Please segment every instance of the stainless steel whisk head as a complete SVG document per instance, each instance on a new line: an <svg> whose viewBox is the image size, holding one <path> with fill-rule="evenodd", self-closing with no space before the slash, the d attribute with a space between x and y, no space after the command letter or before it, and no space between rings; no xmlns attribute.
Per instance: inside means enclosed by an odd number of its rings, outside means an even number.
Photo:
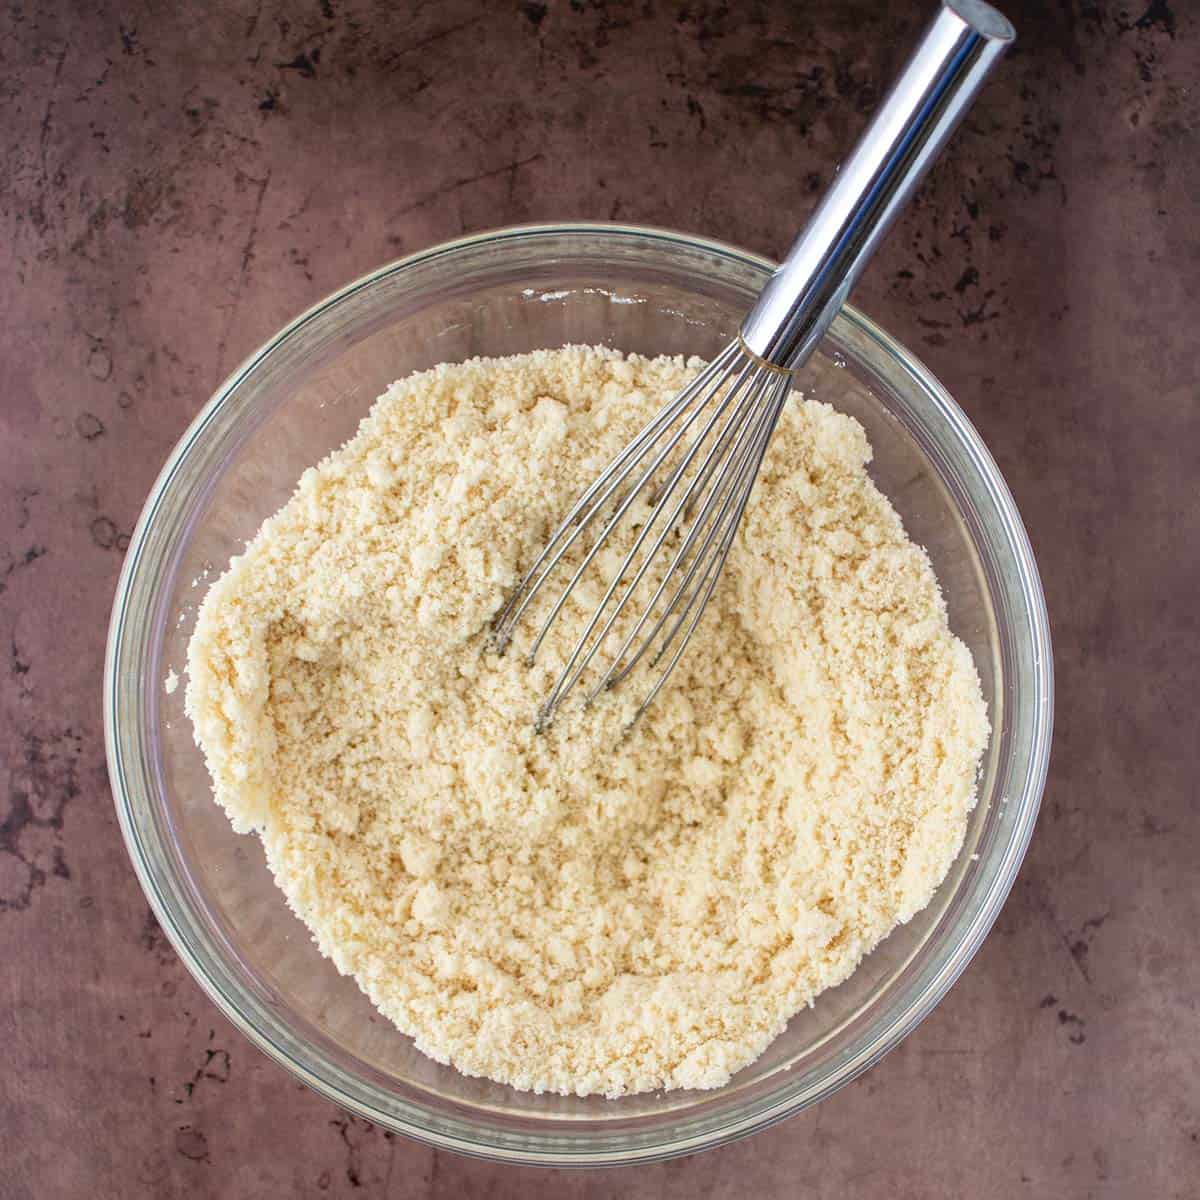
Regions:
<svg viewBox="0 0 1200 1200"><path fill-rule="evenodd" d="M507 649L512 630L571 547L602 517L599 532L554 602L528 652L532 661L573 591L640 496L651 494L652 505L607 589L584 628L539 713L538 725L544 727L603 647L617 622L640 591L649 597L617 651L588 693L587 701L623 680L653 648L652 667L675 649L637 714L653 700L678 662L711 597L790 386L791 376L762 365L737 342L724 349L614 458L570 509L493 624L496 647ZM656 586L650 571L664 550L671 557Z"/></svg>
<svg viewBox="0 0 1200 1200"><path fill-rule="evenodd" d="M553 603L527 654L531 662L578 585L642 495L650 505L633 540L539 710L537 728L544 729L605 646L623 614L638 612L616 651L589 686L586 702L625 679L648 654L651 668L667 661L635 713L634 721L658 695L686 649L713 595L795 374L812 354L869 258L970 105L987 75L1015 36L1007 19L981 0L944 0L896 81L779 268L768 281L737 336L625 446L577 500L492 623L492 642L501 653L510 645L514 628L564 559L575 569ZM581 541L591 529L599 530L591 543Z"/></svg>

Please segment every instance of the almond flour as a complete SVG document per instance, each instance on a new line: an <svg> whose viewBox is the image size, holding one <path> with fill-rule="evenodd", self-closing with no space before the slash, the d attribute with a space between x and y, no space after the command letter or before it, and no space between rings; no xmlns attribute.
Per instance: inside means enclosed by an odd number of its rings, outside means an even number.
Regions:
<svg viewBox="0 0 1200 1200"><path fill-rule="evenodd" d="M865 953L927 903L960 849L989 725L971 654L951 633L933 569L865 471L872 452L860 425L826 405L794 396L786 406L721 584L688 653L631 738L620 737L630 711L620 689L585 711L572 706L542 735L532 718L579 626L561 618L534 667L484 651L487 624L568 503L647 418L696 372L698 363L575 347L436 367L390 386L348 444L305 473L292 497L207 593L189 649L186 703L219 800L238 831L258 831L277 883L322 950L432 1059L526 1090L614 1096L660 1088L715 1088L759 1055L797 1010L851 974ZM579 615L598 599L585 588L572 609Z"/></svg>

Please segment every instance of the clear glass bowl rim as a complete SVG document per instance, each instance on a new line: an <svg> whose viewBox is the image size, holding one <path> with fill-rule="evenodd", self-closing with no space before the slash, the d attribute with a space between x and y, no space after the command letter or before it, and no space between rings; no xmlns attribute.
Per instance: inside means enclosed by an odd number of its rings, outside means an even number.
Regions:
<svg viewBox="0 0 1200 1200"><path fill-rule="evenodd" d="M179 956L210 999L251 1043L322 1095L358 1116L432 1146L490 1160L553 1166L603 1166L655 1161L710 1148L763 1129L826 1097L876 1063L929 1014L965 969L995 920L1011 888L1032 835L1047 774L1053 719L1053 675L1048 615L1033 552L1014 501L995 462L968 418L928 368L857 309L846 304L834 325L848 327L884 359L901 369L934 407L969 454L1002 523L1017 570L1032 646L1033 729L1021 795L1006 797L1017 813L1003 856L964 933L924 990L853 1056L816 1085L798 1087L785 1081L764 1101L696 1137L673 1134L671 1116L658 1129L659 1139L640 1136L622 1150L613 1149L614 1129L594 1151L585 1147L587 1132L574 1124L516 1137L508 1130L490 1139L476 1113L466 1118L480 1136L449 1135L438 1121L425 1121L419 1104L405 1104L405 1116L371 1106L299 1058L297 1052L246 1015L247 998L234 980L217 978L204 963L213 948L193 946L194 932L176 920L174 896L168 898L135 816L136 784L127 774L117 731L121 692L118 670L136 573L160 503L189 448L247 376L273 352L315 318L388 276L467 249L544 237L638 238L679 245L770 271L776 263L724 242L665 229L610 223L571 222L506 227L447 241L388 263L340 288L301 314L250 355L223 382L177 442L153 485L132 535L115 594L108 636L104 677L104 717L107 763L119 824L138 879L159 922Z"/></svg>

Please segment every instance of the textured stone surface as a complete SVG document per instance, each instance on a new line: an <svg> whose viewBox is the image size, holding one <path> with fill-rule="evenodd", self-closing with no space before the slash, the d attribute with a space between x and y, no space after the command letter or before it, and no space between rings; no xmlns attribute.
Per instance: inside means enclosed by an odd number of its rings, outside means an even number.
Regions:
<svg viewBox="0 0 1200 1200"><path fill-rule="evenodd" d="M983 951L938 1011L878 1068L819 1107L751 1140L691 1159L620 1174L550 1175L474 1163L393 1138L341 1114L248 1047L198 991L150 917L120 842L103 765L100 690L105 624L122 553L148 487L176 437L227 370L291 315L379 261L471 229L538 219L588 216L678 226L779 254L915 31L925 4L816 0L809 4L397 3L216 0L210 5L10 2L0 17L0 257L0 963L0 1196L317 1196L389 1191L396 1196L652 1195L1196 1197L1200 1192L1198 729L1191 695L1200 667L1200 365L1197 354L1200 24L1194 6L1143 0L1014 4L1021 44L859 289L858 303L926 357L980 427L1016 494L1041 562L1056 639L1059 725L1043 817L1015 892Z"/></svg>

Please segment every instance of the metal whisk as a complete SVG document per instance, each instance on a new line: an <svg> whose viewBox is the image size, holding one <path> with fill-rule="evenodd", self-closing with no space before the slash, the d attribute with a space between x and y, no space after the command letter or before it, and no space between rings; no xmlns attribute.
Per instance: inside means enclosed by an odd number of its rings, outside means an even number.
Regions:
<svg viewBox="0 0 1200 1200"><path fill-rule="evenodd" d="M531 663L574 590L623 520L630 519L637 534L538 712L538 728L544 728L594 660L644 584L649 598L587 693L587 701L623 680L649 653L651 668L668 659L634 716L635 721L659 693L682 656L713 594L794 376L812 354L874 250L971 103L985 78L1015 36L1009 21L981 0L944 0L898 78L781 265L768 282L733 340L635 436L576 501L493 622L493 646L503 652L517 623L577 542L583 552L527 652ZM579 539L603 515L599 533L589 545Z"/></svg>

